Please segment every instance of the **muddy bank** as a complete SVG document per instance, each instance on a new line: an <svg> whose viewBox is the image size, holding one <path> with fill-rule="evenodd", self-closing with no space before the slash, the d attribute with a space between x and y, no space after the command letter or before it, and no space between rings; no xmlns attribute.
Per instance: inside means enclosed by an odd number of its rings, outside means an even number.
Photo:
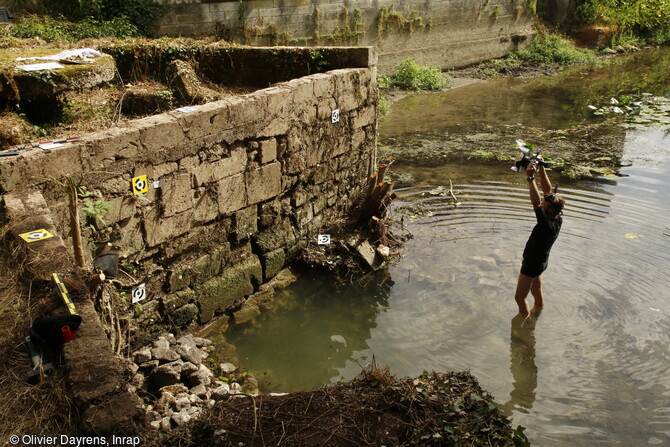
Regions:
<svg viewBox="0 0 670 447"><path fill-rule="evenodd" d="M411 135L400 138L389 139L380 143L378 147L381 154L394 156L400 164L432 164L437 161L466 160L507 163L511 166L520 158L520 152L516 148L515 139L521 139L534 144L550 162L552 169L570 178L592 177L617 175L621 164L621 147L625 137L625 129L615 123L605 123L564 130L548 130L525 127L521 125L506 125L500 126L478 125L462 129L462 133L446 135Z"/></svg>

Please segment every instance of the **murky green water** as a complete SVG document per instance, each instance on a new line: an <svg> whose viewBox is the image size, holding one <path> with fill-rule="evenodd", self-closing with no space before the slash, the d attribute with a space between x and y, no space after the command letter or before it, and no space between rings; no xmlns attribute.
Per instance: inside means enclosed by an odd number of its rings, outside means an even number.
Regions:
<svg viewBox="0 0 670 447"><path fill-rule="evenodd" d="M498 164L451 164L416 167L400 165L397 169L412 173L416 184L399 192L396 208L409 204L421 212L404 216L405 227L414 235L383 283L335 287L327 278L306 276L280 295L284 305L250 325L233 328L228 341L235 344L243 367L266 373L275 391L287 391L310 388L356 375L374 355L378 363L388 364L397 376L415 376L423 370L471 370L515 423L526 426L532 443L537 446L670 445L670 225L670 203L666 193L670 178L670 134L660 129L628 130L623 141L624 177L615 182L562 182L560 189L567 201L562 232L554 247L545 279L546 308L535 324L520 326L515 317L514 290L524 244L534 223L524 176ZM381 140L403 123L409 133L428 123L428 116L466 116L449 109L456 101L435 100L433 94L408 98L415 110L402 120L393 115L383 122ZM460 204L456 206L446 197L430 194L439 184L448 188L450 178ZM479 84L476 91L485 98L487 89L500 90L498 82ZM536 98L523 96L529 88L515 91L518 102L529 104ZM396 104L393 113L406 113L403 102ZM554 123L574 118L546 118ZM526 80L529 86L548 80ZM425 103L414 106L423 96Z"/></svg>

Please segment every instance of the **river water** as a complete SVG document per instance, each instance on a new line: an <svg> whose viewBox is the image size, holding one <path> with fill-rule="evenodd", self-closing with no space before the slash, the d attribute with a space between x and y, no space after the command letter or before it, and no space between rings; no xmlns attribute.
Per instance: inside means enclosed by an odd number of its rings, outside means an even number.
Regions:
<svg viewBox="0 0 670 447"><path fill-rule="evenodd" d="M670 177L670 135L667 129L649 127L622 130L622 177L614 181L571 181L553 176L566 200L563 229L553 249L544 279L546 307L537 320L521 324L513 296L523 248L534 222L524 175L513 173L506 164L450 161L414 166L397 162L396 171L412 175L412 185L399 190L393 211L413 237L408 241L398 262L390 267L385 281L337 287L327 278L309 273L276 297L283 304L250 324L233 328L227 335L236 348L242 366L258 373L273 391L294 391L354 377L373 356L398 376L416 376L424 370L470 370L515 424L524 425L533 446L670 445L670 201L666 195ZM467 132L465 121L484 115L493 128L510 122L558 129L591 119L587 114L575 119L573 111L586 105L565 92L565 80L547 103L547 78L523 80L497 80L476 84L477 98L500 97L501 84L514 82L515 104L525 104L521 114L511 101L478 101L472 91L457 89L430 95L416 95L393 105L392 114L380 124L380 142L391 145L405 133L440 132L447 138L454 132ZM591 80L625 75L614 69L574 71L580 89ZM660 82L648 83L655 74L643 75L639 89L658 95L668 95L670 83L667 70ZM643 73L639 56L627 72ZM443 193L451 184L458 203ZM605 89L591 97L624 93ZM538 116L549 106L554 112ZM439 115L451 117L440 124ZM538 96L538 84L545 93Z"/></svg>

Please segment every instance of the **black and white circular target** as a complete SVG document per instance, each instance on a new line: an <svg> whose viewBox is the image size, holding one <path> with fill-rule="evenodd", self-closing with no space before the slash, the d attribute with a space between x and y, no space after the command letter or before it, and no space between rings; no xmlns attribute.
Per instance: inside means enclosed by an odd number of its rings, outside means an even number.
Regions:
<svg viewBox="0 0 670 447"><path fill-rule="evenodd" d="M131 295L133 304L143 300L146 299L147 295L146 288L144 282L134 289L133 288Z"/></svg>
<svg viewBox="0 0 670 447"><path fill-rule="evenodd" d="M53 235L44 229L36 230L21 234L20 233L20 237L29 243L53 237Z"/></svg>
<svg viewBox="0 0 670 447"><path fill-rule="evenodd" d="M132 179L132 186L134 195L143 194L147 192L149 188L148 181L146 174Z"/></svg>

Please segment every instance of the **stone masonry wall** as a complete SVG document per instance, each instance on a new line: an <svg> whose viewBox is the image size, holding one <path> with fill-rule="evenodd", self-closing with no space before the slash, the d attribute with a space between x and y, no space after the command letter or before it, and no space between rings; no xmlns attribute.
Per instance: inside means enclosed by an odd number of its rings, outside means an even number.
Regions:
<svg viewBox="0 0 670 447"><path fill-rule="evenodd" d="M167 0L168 10L159 28L160 33L170 35L184 35L215 34L227 40L256 45L364 45L377 46L380 55L379 70L382 74L392 73L399 62L410 56L422 64L438 65L445 69L464 66L505 55L527 41L533 34L535 0L414 0L399 2L388 0L361 1L339 0L257 0L231 1L193 0Z"/></svg>
<svg viewBox="0 0 670 447"><path fill-rule="evenodd" d="M156 318L181 328L194 321L205 324L216 314L231 310L289 263L301 247L316 242L317 234L346 216L370 172L375 151L377 90L375 78L375 53L369 49L368 68L338 69L294 79L253 93L197 106L190 112L175 111L133 121L124 126L94 133L48 153L39 149L26 150L21 156L0 160L0 194L35 188L43 193L60 234L70 245L66 195L55 183L44 179L83 178L82 185L112 204L108 212L97 223L102 230L86 233L101 244L108 241L120 245L129 258L123 262L136 265L146 282L149 298L142 302L139 323L157 323ZM133 195L132 179L145 175L150 189L142 195ZM339 121L333 122L333 111L339 111ZM88 253L92 257L96 244L90 244Z"/></svg>

